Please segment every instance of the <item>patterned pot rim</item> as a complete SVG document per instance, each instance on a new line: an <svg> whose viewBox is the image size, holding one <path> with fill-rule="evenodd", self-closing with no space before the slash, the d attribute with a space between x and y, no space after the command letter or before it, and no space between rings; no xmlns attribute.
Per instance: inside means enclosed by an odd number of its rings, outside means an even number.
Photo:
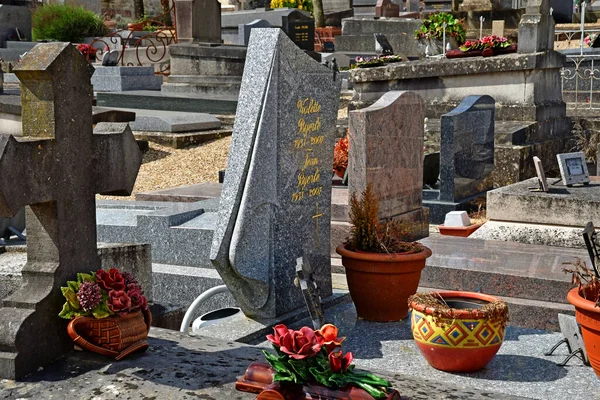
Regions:
<svg viewBox="0 0 600 400"><path fill-rule="evenodd" d="M483 319L488 320L497 319L490 313L480 309L459 309L455 308L443 309L439 309L427 306L414 301L414 297L409 298L409 308L427 315L430 315L445 319ZM508 321L508 306L501 298L494 296L476 292L456 291L440 291L431 293L438 295L443 299L449 299L480 300L489 303L500 301L502 306L506 308L504 322Z"/></svg>

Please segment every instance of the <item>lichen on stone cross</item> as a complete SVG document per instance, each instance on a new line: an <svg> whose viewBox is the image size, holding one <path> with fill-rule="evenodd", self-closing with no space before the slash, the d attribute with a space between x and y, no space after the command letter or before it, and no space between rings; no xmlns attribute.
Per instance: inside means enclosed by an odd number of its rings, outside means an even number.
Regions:
<svg viewBox="0 0 600 400"><path fill-rule="evenodd" d="M99 124L94 135L92 123L92 109L93 91L90 80L94 70L77 49L69 43L39 44L29 52L14 70L21 83L23 139L0 133L0 216L11 216L26 205L27 231L27 263L22 272L23 285L0 303L0 378L16 379L43 366L70 349L72 345L66 333L66 323L58 317L63 302L60 286L80 272L88 272L100 268L100 261L97 255L95 193L112 194L131 193L141 161L141 153L127 124Z"/></svg>

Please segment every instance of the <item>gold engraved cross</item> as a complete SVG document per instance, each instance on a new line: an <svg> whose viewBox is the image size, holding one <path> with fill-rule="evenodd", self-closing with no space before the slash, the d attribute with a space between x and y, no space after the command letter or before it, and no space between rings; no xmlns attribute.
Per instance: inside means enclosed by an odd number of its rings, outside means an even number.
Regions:
<svg viewBox="0 0 600 400"><path fill-rule="evenodd" d="M318 204L317 202L316 205L316 214L311 218L315 219L316 225L316 246L318 249L319 245L319 237L318 220L319 218L324 216L324 214L323 213L319 213Z"/></svg>

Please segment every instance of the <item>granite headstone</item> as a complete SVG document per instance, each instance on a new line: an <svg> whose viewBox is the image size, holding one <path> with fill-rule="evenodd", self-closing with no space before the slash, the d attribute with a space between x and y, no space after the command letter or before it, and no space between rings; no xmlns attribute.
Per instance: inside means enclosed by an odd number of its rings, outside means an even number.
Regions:
<svg viewBox="0 0 600 400"><path fill-rule="evenodd" d="M141 161L141 153L127 124L120 124L97 135L92 133L92 112L93 90L90 81L94 69L74 46L68 43L39 44L29 52L14 70L21 83L21 96L24 140L16 140L12 135L0 134L0 216L12 216L25 205L28 236L27 263L22 272L22 287L1 302L0 317L0 378L17 379L47 364L74 347L65 332L66 324L57 317L64 301L60 287L79 272L94 270L100 267L96 243L96 218L95 193L112 194L129 193L133 187Z"/></svg>
<svg viewBox="0 0 600 400"><path fill-rule="evenodd" d="M255 318L273 318L302 306L304 302L300 289L294 286L296 258L305 254L312 268L314 278L324 298L332 294L330 260L331 178L337 114L341 79L333 80L332 71L316 62L303 52L279 29L254 29L251 33L225 178L222 191L218 220L213 238L211 260L244 313Z"/></svg>
<svg viewBox="0 0 600 400"><path fill-rule="evenodd" d="M282 28L287 35L300 49L308 51L314 51L315 31L315 21L311 18L306 17L302 14L298 14L293 17L291 16L282 16Z"/></svg>
<svg viewBox="0 0 600 400"><path fill-rule="evenodd" d="M422 225L428 223L422 207L424 122L424 106L422 98L413 92L390 91L386 93L371 107L349 112L349 195L355 193L359 195L365 190L367 185L371 185L379 199L379 219L398 218L413 223L416 236L428 236L422 232Z"/></svg>
<svg viewBox="0 0 600 400"><path fill-rule="evenodd" d="M494 136L495 102L492 97L485 95L483 96L469 96L463 100L459 106L449 113L445 114L441 117L441 156L440 179L440 200L454 202L462 200L483 192L492 188L492 172L494 168Z"/></svg>

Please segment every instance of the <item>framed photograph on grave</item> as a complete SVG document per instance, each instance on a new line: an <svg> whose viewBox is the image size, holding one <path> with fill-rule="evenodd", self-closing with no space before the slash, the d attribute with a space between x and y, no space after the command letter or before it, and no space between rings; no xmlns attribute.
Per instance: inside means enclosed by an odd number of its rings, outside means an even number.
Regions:
<svg viewBox="0 0 600 400"><path fill-rule="evenodd" d="M536 156L534 156L533 159L537 174L538 180L539 180L540 190L544 192L548 192L549 191L548 186L545 175L545 173L541 160Z"/></svg>
<svg viewBox="0 0 600 400"><path fill-rule="evenodd" d="M563 181L566 186L571 186L574 184L589 184L590 179L585 158L583 152L579 152L575 153L566 153L557 155L560 171Z"/></svg>

